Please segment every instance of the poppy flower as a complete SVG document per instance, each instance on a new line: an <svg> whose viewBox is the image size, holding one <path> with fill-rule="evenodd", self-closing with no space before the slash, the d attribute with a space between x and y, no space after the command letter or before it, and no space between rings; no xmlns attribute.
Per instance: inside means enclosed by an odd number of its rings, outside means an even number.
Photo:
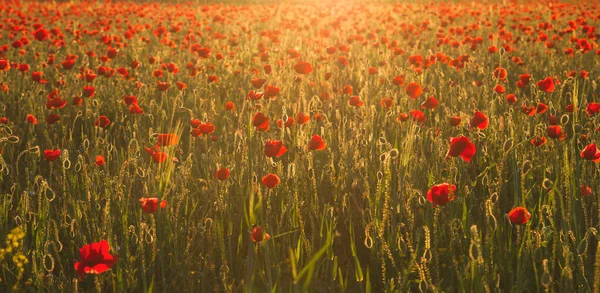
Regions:
<svg viewBox="0 0 600 293"><path fill-rule="evenodd" d="M105 165L106 162L104 157L100 155L97 155L95 158L95 163L98 167L99 166Z"/></svg>
<svg viewBox="0 0 600 293"><path fill-rule="evenodd" d="M267 188L271 189L277 186L280 182L280 178L275 174L271 174L273 173L267 175L262 178L262 182Z"/></svg>
<svg viewBox="0 0 600 293"><path fill-rule="evenodd" d="M306 113L301 112L296 115L296 117L295 122L301 125L306 124L309 120L310 122L310 116L305 114Z"/></svg>
<svg viewBox="0 0 600 293"><path fill-rule="evenodd" d="M313 69L310 63L306 62L300 62L295 65L294 66L294 70L299 74L309 74Z"/></svg>
<svg viewBox="0 0 600 293"><path fill-rule="evenodd" d="M600 104L595 102L590 102L586 107L586 112L588 116L596 115L596 114L600 113Z"/></svg>
<svg viewBox="0 0 600 293"><path fill-rule="evenodd" d="M251 83L254 88L258 89L262 87L266 82L266 79L258 78L253 78L255 79L251 79Z"/></svg>
<svg viewBox="0 0 600 293"><path fill-rule="evenodd" d="M314 134L308 144L308 149L311 150L324 150L326 146L325 140L324 142L322 138L322 137L316 134Z"/></svg>
<svg viewBox="0 0 600 293"><path fill-rule="evenodd" d="M395 85L400 86L404 85L404 81L405 82L403 77L401 76L395 76L392 82Z"/></svg>
<svg viewBox="0 0 600 293"><path fill-rule="evenodd" d="M581 196L586 196L584 197L591 196L593 193L591 187L586 185L581 185L580 188L580 192Z"/></svg>
<svg viewBox="0 0 600 293"><path fill-rule="evenodd" d="M552 93L555 89L555 85L554 81L551 77L547 77L547 78L536 83L536 84L540 90L545 92L548 93Z"/></svg>
<svg viewBox="0 0 600 293"><path fill-rule="evenodd" d="M96 120L95 125L95 126L104 128L110 125L111 122L108 117L107 117L103 115Z"/></svg>
<svg viewBox="0 0 600 293"><path fill-rule="evenodd" d="M55 123L60 121L61 118L59 114L53 113L51 114L49 114L46 118L46 122L50 125L55 124Z"/></svg>
<svg viewBox="0 0 600 293"><path fill-rule="evenodd" d="M548 107L548 106L542 103L538 103L536 110L537 114L542 114L546 112Z"/></svg>
<svg viewBox="0 0 600 293"><path fill-rule="evenodd" d="M397 119L399 122L403 122L407 121L410 117L408 114L404 113L400 113Z"/></svg>
<svg viewBox="0 0 600 293"><path fill-rule="evenodd" d="M542 137L536 137L532 138L531 143L533 145L537 147L539 147L545 144L547 140L544 136L540 136Z"/></svg>
<svg viewBox="0 0 600 293"><path fill-rule="evenodd" d="M357 107L362 107L364 104L364 102L360 100L360 97L358 96L351 96L348 103L349 105Z"/></svg>
<svg viewBox="0 0 600 293"><path fill-rule="evenodd" d="M259 243L263 241L264 240L268 240L270 239L270 235L265 233L263 233L263 229L259 226L255 226L252 228L251 237L252 241L256 243Z"/></svg>
<svg viewBox="0 0 600 293"><path fill-rule="evenodd" d="M256 127L258 131L266 131L270 128L269 123L269 118L262 113L258 112L253 116L252 120L253 126L255 126Z"/></svg>
<svg viewBox="0 0 600 293"><path fill-rule="evenodd" d="M230 174L230 173L229 169L225 168L220 168L216 171L215 175L215 179L216 178L219 180L223 181L229 178Z"/></svg>
<svg viewBox="0 0 600 293"><path fill-rule="evenodd" d="M266 85L264 95L265 98L274 98L280 91L280 89L279 88L274 86Z"/></svg>
<svg viewBox="0 0 600 293"><path fill-rule="evenodd" d="M166 82L162 82L158 81L157 84L157 89L160 91L165 91L169 88L169 84Z"/></svg>
<svg viewBox="0 0 600 293"><path fill-rule="evenodd" d="M409 112L410 116L412 116L413 121L416 122L425 122L427 118L423 112L419 110L413 110Z"/></svg>
<svg viewBox="0 0 600 293"><path fill-rule="evenodd" d="M526 208L522 207L514 207L508 214L511 223L517 225L522 225L528 222L528 221L531 217L531 215Z"/></svg>
<svg viewBox="0 0 600 293"><path fill-rule="evenodd" d="M502 85L499 84L494 87L494 91L499 94L501 94L505 93L506 90L505 89Z"/></svg>
<svg viewBox="0 0 600 293"><path fill-rule="evenodd" d="M156 213L159 207L158 201L159 202L158 198L140 198L139 201L141 203L143 211L147 213ZM164 209L167 205L167 202L163 199L160 203L160 208Z"/></svg>
<svg viewBox="0 0 600 293"><path fill-rule="evenodd" d="M433 109L437 107L439 103L437 99L434 96L430 96L429 98L424 101L421 105L421 108Z"/></svg>
<svg viewBox="0 0 600 293"><path fill-rule="evenodd" d="M405 90L406 90L406 94L411 98L414 99L418 98L421 94L422 92L422 88L419 84L415 82L412 82L408 84Z"/></svg>
<svg viewBox="0 0 600 293"><path fill-rule="evenodd" d="M342 88L342 92L347 95L352 95L353 91L353 87L350 85L346 85Z"/></svg>
<svg viewBox="0 0 600 293"><path fill-rule="evenodd" d="M184 83L180 81L179 81L177 82L176 83L176 84L179 90L182 90L187 89L187 84Z"/></svg>
<svg viewBox="0 0 600 293"><path fill-rule="evenodd" d="M449 202L454 200L456 198L455 193L457 189L455 185L446 183L440 183L442 184L435 185L430 188L427 193L427 198L432 204L434 208L438 205L445 205Z"/></svg>
<svg viewBox="0 0 600 293"><path fill-rule="evenodd" d="M380 100L380 104L383 108L390 109L393 105L393 100L390 98L384 98Z"/></svg>
<svg viewBox="0 0 600 293"><path fill-rule="evenodd" d="M476 127L483 130L484 129L488 126L489 122L489 120L487 116L481 112L480 111L476 111L470 121L469 125L470 129Z"/></svg>
<svg viewBox="0 0 600 293"><path fill-rule="evenodd" d="M233 111L235 110L235 106L233 102L230 101L225 103L224 108L229 111Z"/></svg>
<svg viewBox="0 0 600 293"><path fill-rule="evenodd" d="M163 146L170 146L178 144L179 138L176 134L158 134L157 141L158 145Z"/></svg>
<svg viewBox="0 0 600 293"><path fill-rule="evenodd" d="M277 124L279 128L287 127L287 128L291 127L294 123L295 122L293 118L288 116L287 121L284 123L281 118L277 120Z"/></svg>
<svg viewBox="0 0 600 293"><path fill-rule="evenodd" d="M600 162L600 150L598 149L596 144L590 144L586 146L586 148L581 152L580 156L585 159L591 161L596 162Z"/></svg>
<svg viewBox="0 0 600 293"><path fill-rule="evenodd" d="M494 70L493 74L495 78L502 80L506 79L506 78L508 74L506 69L501 67L499 67Z"/></svg>
<svg viewBox="0 0 600 293"><path fill-rule="evenodd" d="M456 126L460 125L461 121L461 117L459 116L452 116L450 119L450 125L452 126Z"/></svg>
<svg viewBox="0 0 600 293"><path fill-rule="evenodd" d="M95 88L91 86L84 86L83 95L85 97L94 97L95 95Z"/></svg>
<svg viewBox="0 0 600 293"><path fill-rule="evenodd" d="M157 163L161 163L165 161L168 157L168 154L164 152L158 150L158 144L154 149L145 147L145 149L146 153L150 155L153 161Z"/></svg>
<svg viewBox="0 0 600 293"><path fill-rule="evenodd" d="M137 98L134 96L125 96L123 99L124 103L127 105L137 104L138 102Z"/></svg>
<svg viewBox="0 0 600 293"><path fill-rule="evenodd" d="M210 123L211 122L205 122L207 123L202 123L197 127L199 131L203 134L208 135L206 134L211 134L216 130L216 126Z"/></svg>
<svg viewBox="0 0 600 293"><path fill-rule="evenodd" d="M561 140L565 139L566 135L565 132L562 131L562 127L558 125L549 125L546 130L549 137L552 138L556 139Z"/></svg>
<svg viewBox="0 0 600 293"><path fill-rule="evenodd" d="M49 34L49 31L45 29L43 27L38 29L33 33L33 34L36 40L40 41L44 41L48 38Z"/></svg>
<svg viewBox="0 0 600 293"><path fill-rule="evenodd" d="M287 150L288 149L284 146L282 141L276 140L266 140L264 148L265 155L268 157L281 157Z"/></svg>
<svg viewBox="0 0 600 293"><path fill-rule="evenodd" d="M99 242L93 243L85 245L79 249L80 256L80 260L75 263L74 267L77 272L80 279L82 279L87 274L100 274L112 268L112 267L118 260L119 256L114 256L109 253L110 248L108 242L104 239Z"/></svg>
<svg viewBox="0 0 600 293"><path fill-rule="evenodd" d="M61 153L60 149L55 149L57 150L44 150L44 159L51 162L56 160L59 158Z"/></svg>
<svg viewBox="0 0 600 293"><path fill-rule="evenodd" d="M465 162L470 162L473 156L475 155L476 151L475 145L465 136L461 136L452 138L450 140L450 148L446 154L445 158L460 156Z"/></svg>
<svg viewBox="0 0 600 293"><path fill-rule="evenodd" d="M142 108L136 103L134 103L130 105L129 109L129 113L132 114L144 114L144 112Z"/></svg>
<svg viewBox="0 0 600 293"><path fill-rule="evenodd" d="M516 95L512 94L508 94L505 98L505 99L509 104L514 105L517 101Z"/></svg>
<svg viewBox="0 0 600 293"><path fill-rule="evenodd" d="M0 119L0 123L5 125L8 124L8 118L4 117L1 117Z"/></svg>

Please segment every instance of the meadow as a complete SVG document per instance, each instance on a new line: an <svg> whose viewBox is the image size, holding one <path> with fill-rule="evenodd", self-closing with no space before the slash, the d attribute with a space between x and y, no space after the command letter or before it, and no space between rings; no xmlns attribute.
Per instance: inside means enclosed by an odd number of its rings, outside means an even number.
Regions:
<svg viewBox="0 0 600 293"><path fill-rule="evenodd" d="M289 2L208 4L204 3L81 2L3 1L0 11L0 292L444 292L588 292L600 290L600 263L598 229L600 222L599 115L600 5L593 2L539 1L525 5L509 1L488 3Z"/></svg>

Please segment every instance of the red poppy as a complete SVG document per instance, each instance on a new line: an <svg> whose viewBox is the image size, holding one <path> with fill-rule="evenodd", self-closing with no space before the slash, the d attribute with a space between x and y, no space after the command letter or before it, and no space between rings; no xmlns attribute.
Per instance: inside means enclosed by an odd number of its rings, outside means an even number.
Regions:
<svg viewBox="0 0 600 293"><path fill-rule="evenodd" d="M288 116L287 120L284 124L282 120L283 119L278 119L277 122L276 122L279 128L287 127L287 128L291 127L294 123L295 122L293 118Z"/></svg>
<svg viewBox="0 0 600 293"><path fill-rule="evenodd" d="M596 162L600 162L600 150L598 149L596 144L590 144L586 146L586 148L581 152L580 156L585 159L591 161Z"/></svg>
<svg viewBox="0 0 600 293"><path fill-rule="evenodd" d="M216 171L215 175L215 179L216 178L219 180L223 181L229 178L230 174L230 173L229 169L225 168L220 168Z"/></svg>
<svg viewBox="0 0 600 293"><path fill-rule="evenodd" d="M461 136L450 139L450 147L445 157L446 158L460 156L465 162L470 162L473 156L475 155L476 151L475 145L465 136Z"/></svg>
<svg viewBox="0 0 600 293"><path fill-rule="evenodd" d="M393 99L389 98L384 98L380 100L380 105L384 108L388 109L392 108L393 104Z"/></svg>
<svg viewBox="0 0 600 293"><path fill-rule="evenodd" d="M546 132L547 130L547 135L551 138L562 140L566 138L566 133L562 131L562 127L558 125L551 125L547 127Z"/></svg>
<svg viewBox="0 0 600 293"><path fill-rule="evenodd" d="M168 157L168 154L159 150L158 145L154 147L156 148L149 148L145 147L145 149L146 153L150 155L153 161L157 163L161 163L165 161Z"/></svg>
<svg viewBox="0 0 600 293"><path fill-rule="evenodd" d="M425 122L427 118L423 112L419 110L411 110L409 113L411 117L412 116L413 121L418 122Z"/></svg>
<svg viewBox="0 0 600 293"><path fill-rule="evenodd" d="M457 189L455 185L446 183L440 183L442 184L435 185L430 188L427 193L427 198L432 204L434 208L438 205L445 205L449 202L454 200L456 197L455 193Z"/></svg>
<svg viewBox="0 0 600 293"><path fill-rule="evenodd" d="M57 149L53 150L44 150L44 159L51 162L57 160L60 156L61 152L60 149Z"/></svg>
<svg viewBox="0 0 600 293"><path fill-rule="evenodd" d="M275 174L271 174L273 173L267 175L262 178L262 182L267 188L271 189L277 186L280 182L280 178Z"/></svg>
<svg viewBox="0 0 600 293"><path fill-rule="evenodd" d="M137 104L138 101L136 97L134 96L125 96L123 99L124 103L127 105Z"/></svg>
<svg viewBox="0 0 600 293"><path fill-rule="evenodd" d="M580 192L581 196L586 196L584 197L591 196L593 193L591 187L586 185L581 185L580 188Z"/></svg>
<svg viewBox="0 0 600 293"><path fill-rule="evenodd" d="M357 107L362 107L364 104L364 102L360 100L360 97L358 96L351 96L348 103L349 105Z"/></svg>
<svg viewBox="0 0 600 293"><path fill-rule="evenodd" d="M408 114L404 113L400 113L397 119L399 122L403 122L407 121L410 117Z"/></svg>
<svg viewBox="0 0 600 293"><path fill-rule="evenodd" d="M55 124L55 123L60 121L61 118L59 114L53 113L51 114L49 114L46 118L46 122L50 125Z"/></svg>
<svg viewBox="0 0 600 293"><path fill-rule="evenodd" d="M421 105L421 108L433 109L437 107L439 103L437 99L434 96L430 96L429 98L424 101Z"/></svg>
<svg viewBox="0 0 600 293"><path fill-rule="evenodd" d="M143 211L147 213L156 213L159 207L159 202L158 198L140 198L139 200L142 206ZM160 203L160 208L163 209L167 206L167 202L163 199Z"/></svg>
<svg viewBox="0 0 600 293"><path fill-rule="evenodd" d="M157 141L158 145L163 146L170 146L178 144L179 138L176 134L158 134L158 139Z"/></svg>
<svg viewBox="0 0 600 293"><path fill-rule="evenodd" d="M310 120L310 116L305 114L306 113L301 112L296 115L296 117L295 122L301 125L305 124Z"/></svg>
<svg viewBox="0 0 600 293"><path fill-rule="evenodd" d="M207 123L202 123L197 127L199 131L203 134L213 134L217 127L209 122L205 122Z"/></svg>
<svg viewBox="0 0 600 293"><path fill-rule="evenodd" d="M233 111L235 110L235 106L233 102L230 101L225 103L224 108L229 111Z"/></svg>
<svg viewBox="0 0 600 293"><path fill-rule="evenodd" d="M453 126L458 126L461 122L461 117L459 116L452 116L450 119L450 125Z"/></svg>
<svg viewBox="0 0 600 293"><path fill-rule="evenodd" d="M4 117L1 117L0 119L0 123L5 125L8 124L8 118Z"/></svg>
<svg viewBox="0 0 600 293"><path fill-rule="evenodd" d="M274 86L266 85L264 95L265 98L274 98L280 91L280 89L279 88Z"/></svg>
<svg viewBox="0 0 600 293"><path fill-rule="evenodd" d="M499 67L494 70L493 74L495 78L502 80L506 79L506 78L508 74L506 69L501 67Z"/></svg>
<svg viewBox="0 0 600 293"><path fill-rule="evenodd" d="M544 136L540 136L542 137L535 137L531 140L531 144L537 147L539 147L545 144L547 140Z"/></svg>
<svg viewBox="0 0 600 293"><path fill-rule="evenodd" d="M590 102L586 107L586 112L588 116L596 115L596 114L600 113L600 104L595 102Z"/></svg>
<svg viewBox="0 0 600 293"><path fill-rule="evenodd" d="M470 129L476 127L483 130L484 129L488 126L489 122L489 120L487 116L481 112L480 111L476 111L470 121L469 125Z"/></svg>
<svg viewBox="0 0 600 293"><path fill-rule="evenodd" d="M99 166L105 165L106 162L104 157L100 155L97 155L95 158L95 163L98 167Z"/></svg>
<svg viewBox="0 0 600 293"><path fill-rule="evenodd" d="M347 95L351 95L353 92L353 87L350 85L345 85L342 89L343 93Z"/></svg>
<svg viewBox="0 0 600 293"><path fill-rule="evenodd" d="M268 240L270 239L270 235L265 233L263 233L263 229L259 226L255 226L252 228L251 237L252 241L256 243L259 243L263 241L264 240Z"/></svg>
<svg viewBox="0 0 600 293"><path fill-rule="evenodd" d="M554 80L550 77L545 78L545 79L538 82L537 83L538 88L542 91L549 93L552 93L555 89L555 85Z"/></svg>
<svg viewBox="0 0 600 293"><path fill-rule="evenodd" d="M49 34L49 32L45 29L43 27L38 29L33 33L33 34L36 40L40 41L44 41L48 38Z"/></svg>
<svg viewBox="0 0 600 293"><path fill-rule="evenodd" d="M119 257L111 255L109 252L110 248L108 242L104 239L99 242L88 244L80 248L80 260L74 264L74 267L77 272L80 279L82 279L87 274L100 274L112 268L112 267L117 261Z"/></svg>
<svg viewBox="0 0 600 293"><path fill-rule="evenodd" d="M165 91L169 88L169 84L166 82L162 82L158 81L157 84L157 89L160 91Z"/></svg>
<svg viewBox="0 0 600 293"><path fill-rule="evenodd" d="M287 150L288 149L284 146L282 141L276 140L266 140L264 148L265 155L268 157L281 157Z"/></svg>
<svg viewBox="0 0 600 293"><path fill-rule="evenodd" d="M308 144L308 149L311 150L324 150L326 146L325 140L324 142L322 138L322 137L316 134L314 134Z"/></svg>
<svg viewBox="0 0 600 293"><path fill-rule="evenodd" d="M494 87L494 91L499 94L501 94L505 93L506 90L505 89L502 85L499 84Z"/></svg>
<svg viewBox="0 0 600 293"><path fill-rule="evenodd" d="M110 125L111 122L108 117L107 117L103 115L96 120L95 125L96 126L98 126L104 128Z"/></svg>
<svg viewBox="0 0 600 293"><path fill-rule="evenodd" d="M299 74L309 74L313 69L310 63L306 62L300 62L295 65L294 66L294 70Z"/></svg>
<svg viewBox="0 0 600 293"><path fill-rule="evenodd" d="M531 215L526 208L522 207L514 207L508 214L510 220L512 224L519 225L526 224L531 217Z"/></svg>
<svg viewBox="0 0 600 293"><path fill-rule="evenodd" d="M269 118L262 113L258 112L253 116L252 121L253 125L256 127L258 131L266 131L270 128L269 123Z"/></svg>
<svg viewBox="0 0 600 293"><path fill-rule="evenodd" d="M415 82L412 82L408 84L405 90L406 90L406 94L411 98L414 99L418 98L421 94L422 92L422 88L419 84Z"/></svg>
<svg viewBox="0 0 600 293"><path fill-rule="evenodd" d="M256 88L257 89L261 88L266 82L266 79L256 78L255 78L251 80L252 86Z"/></svg>
<svg viewBox="0 0 600 293"><path fill-rule="evenodd" d="M548 107L548 106L542 103L538 103L536 110L537 114L542 114L546 112Z"/></svg>
<svg viewBox="0 0 600 293"><path fill-rule="evenodd" d="M187 84L186 84L182 82L178 81L177 83L176 81L176 84L179 90L182 90L187 89Z"/></svg>
<svg viewBox="0 0 600 293"><path fill-rule="evenodd" d="M144 114L144 112L142 108L136 103L134 103L130 105L129 109L129 113L132 114Z"/></svg>
<svg viewBox="0 0 600 293"><path fill-rule="evenodd" d="M513 94L508 94L505 98L505 99L509 104L514 105L517 101L517 99L515 95Z"/></svg>

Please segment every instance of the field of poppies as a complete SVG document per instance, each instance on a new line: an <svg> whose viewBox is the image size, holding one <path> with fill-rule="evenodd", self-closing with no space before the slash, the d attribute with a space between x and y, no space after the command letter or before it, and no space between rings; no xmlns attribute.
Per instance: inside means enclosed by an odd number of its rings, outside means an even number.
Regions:
<svg viewBox="0 0 600 293"><path fill-rule="evenodd" d="M0 11L0 291L49 292L369 292L587 292L600 290L599 226L600 222L599 115L600 5L593 2L477 3L368 3L348 2L253 4L3 1Z"/></svg>

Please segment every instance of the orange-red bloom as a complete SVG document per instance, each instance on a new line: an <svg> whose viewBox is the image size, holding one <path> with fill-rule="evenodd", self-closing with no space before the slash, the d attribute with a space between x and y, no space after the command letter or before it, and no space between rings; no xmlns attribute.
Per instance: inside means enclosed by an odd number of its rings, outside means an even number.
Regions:
<svg viewBox="0 0 600 293"><path fill-rule="evenodd" d="M45 160L49 161L53 161L57 160L60 156L61 152L60 149L57 149L53 150L44 150L44 156Z"/></svg>
<svg viewBox="0 0 600 293"><path fill-rule="evenodd" d="M266 140L264 148L265 155L268 157L279 157L283 155L287 150L288 149L284 146L282 141L276 140Z"/></svg>
<svg viewBox="0 0 600 293"><path fill-rule="evenodd" d="M555 89L555 85L554 80L550 77L545 78L545 79L538 82L537 83L538 88L542 91L549 93L552 93Z"/></svg>
<svg viewBox="0 0 600 293"><path fill-rule="evenodd" d="M308 145L308 149L311 150L324 150L326 146L325 140L324 142L322 138L322 137L316 134L314 134L310 141Z"/></svg>
<svg viewBox="0 0 600 293"><path fill-rule="evenodd" d="M158 201L159 202L158 198L140 198L139 200L142 206L143 211L147 213L156 213L159 207ZM168 203L164 200L163 199L160 203L160 208L164 209Z"/></svg>
<svg viewBox="0 0 600 293"><path fill-rule="evenodd" d="M600 150L598 149L596 144L590 144L586 146L586 148L581 152L580 156L585 159L591 161L596 162L600 162Z"/></svg>
<svg viewBox="0 0 600 293"><path fill-rule="evenodd" d="M461 135L460 137L451 138L450 143L450 148L446 154L446 158L460 156L465 162L470 162L473 156L475 155L476 151L475 145L466 137Z"/></svg>
<svg viewBox="0 0 600 293"><path fill-rule="evenodd" d="M271 174L273 173L267 175L262 178L262 182L267 188L271 189L277 186L280 182L280 178L275 174Z"/></svg>
<svg viewBox="0 0 600 293"><path fill-rule="evenodd" d="M230 170L226 168L222 167L217 170L215 174L215 178L216 178L219 180L223 181L229 178L230 174Z"/></svg>
<svg viewBox="0 0 600 293"><path fill-rule="evenodd" d="M88 244L80 248L80 260L74 264L74 267L77 272L80 279L82 279L87 274L100 274L112 268L112 267L117 261L119 257L111 255L109 252L110 248L108 242L104 239L99 242Z"/></svg>
<svg viewBox="0 0 600 293"><path fill-rule="evenodd" d="M446 183L440 183L442 184L435 185L430 188L427 193L427 198L432 204L434 208L438 205L444 205L451 201L453 201L456 197L455 193L457 189L455 185Z"/></svg>
<svg viewBox="0 0 600 293"><path fill-rule="evenodd" d="M521 225L527 223L531 217L531 215L526 208L522 207L514 207L508 214L510 220L512 224L519 225Z"/></svg>

